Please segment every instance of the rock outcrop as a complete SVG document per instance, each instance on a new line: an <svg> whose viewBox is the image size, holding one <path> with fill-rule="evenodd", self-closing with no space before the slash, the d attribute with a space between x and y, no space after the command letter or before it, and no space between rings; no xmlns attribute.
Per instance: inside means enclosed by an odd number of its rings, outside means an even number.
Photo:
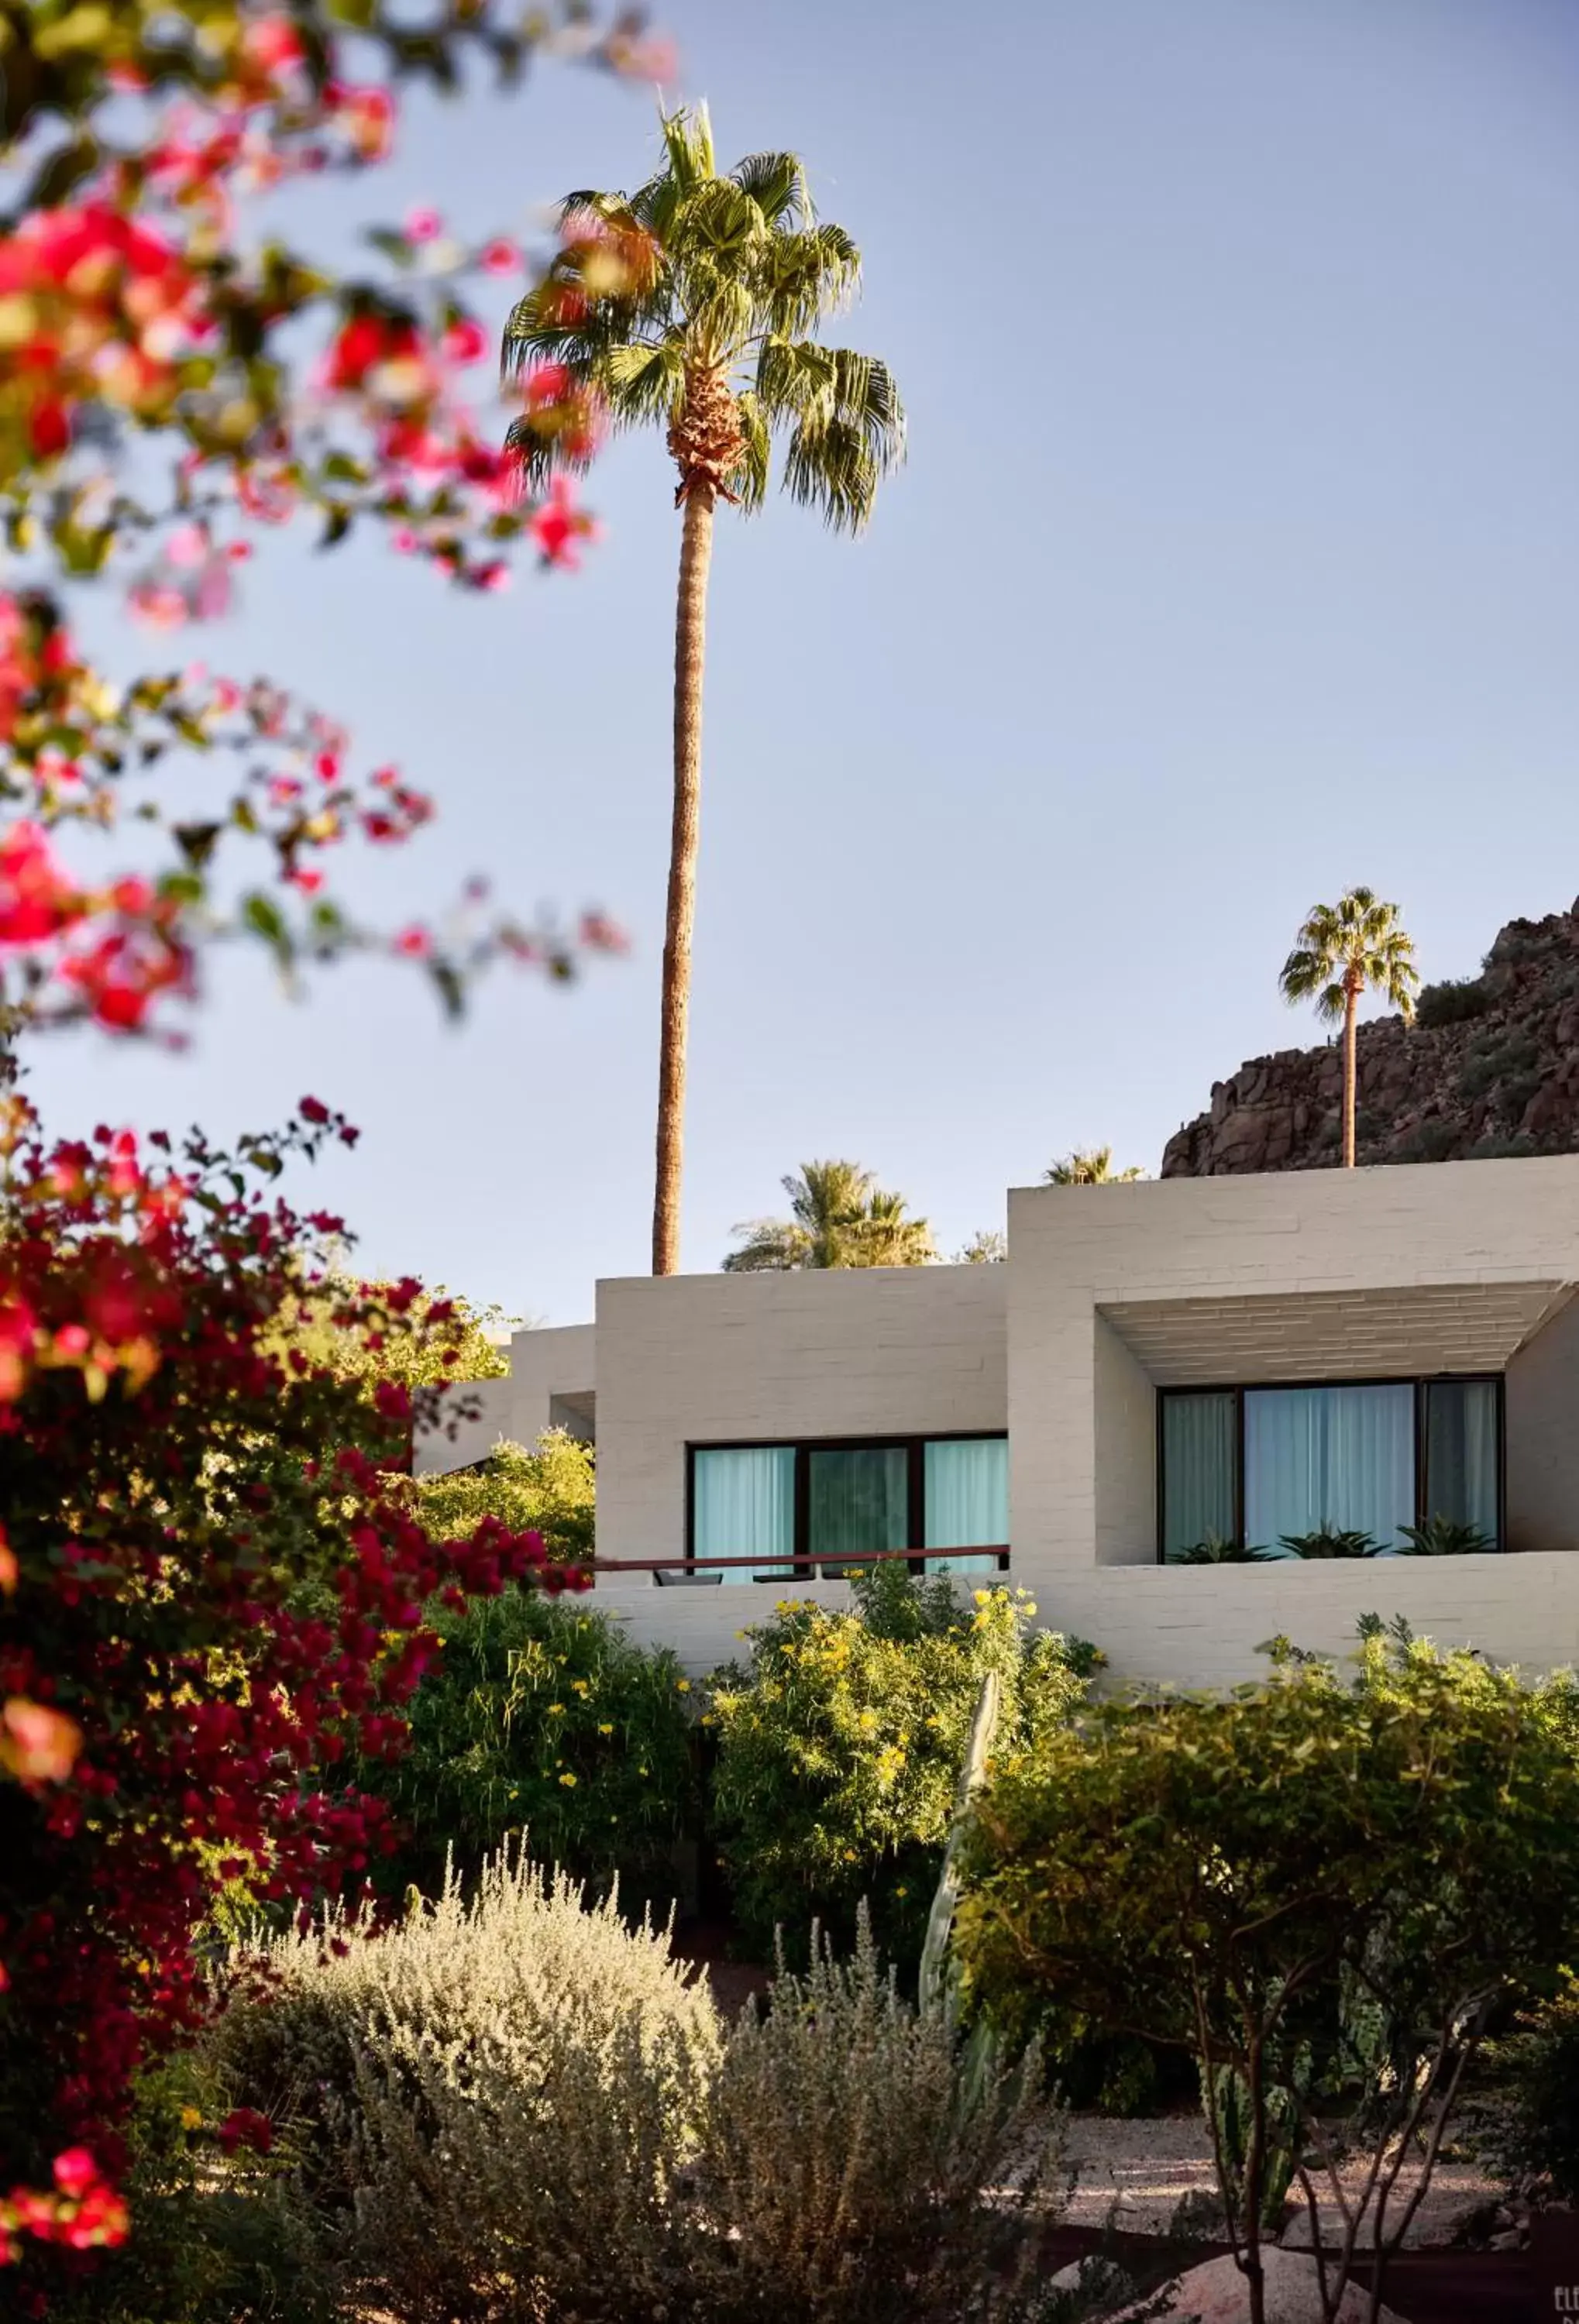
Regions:
<svg viewBox="0 0 1579 2324"><path fill-rule="evenodd" d="M1357 1160L1361 1165L1579 1151L1579 903L1571 910L1537 921L1514 919L1500 932L1477 978L1425 987L1412 1028L1396 1016L1361 1024L1357 1037ZM1291 1049L1249 1061L1229 1080L1214 1085L1210 1108L1169 1139L1161 1165L1164 1178L1334 1167L1340 1158L1342 1045L1335 1041L1307 1050Z"/></svg>

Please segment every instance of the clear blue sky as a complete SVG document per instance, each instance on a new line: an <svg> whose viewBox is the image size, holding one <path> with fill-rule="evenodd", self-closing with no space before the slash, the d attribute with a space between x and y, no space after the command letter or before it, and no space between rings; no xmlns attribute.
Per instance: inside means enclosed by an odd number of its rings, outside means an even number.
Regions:
<svg viewBox="0 0 1579 2324"><path fill-rule="evenodd" d="M689 92L710 98L721 149L800 148L822 207L861 241L869 286L846 335L892 362L911 412L911 457L861 543L835 540L787 503L750 526L723 518L714 574L686 1201L686 1264L716 1267L735 1220L778 1207L779 1176L808 1157L859 1157L932 1219L946 1249L1002 1219L1002 1192L1076 1142L1155 1167L1165 1139L1246 1056L1315 1037L1276 998L1274 975L1303 910L1358 879L1402 902L1427 977L1470 973L1502 919L1565 908L1579 887L1579 11L1571 0L672 0ZM660 444L618 447L592 479L607 536L583 572L465 601L369 544L321 558L286 542L246 571L244 613L196 642L217 668L268 670L349 721L370 764L390 754L441 798L441 825L357 891L392 921L485 868L514 899L599 900L630 928L635 954L568 993L503 975L453 1031L404 973L371 965L322 978L309 1005L283 1002L256 964L226 965L190 1054L174 1061L74 1038L38 1057L32 1084L55 1119L264 1124L308 1089L348 1109L365 1137L320 1187L362 1232L362 1259L563 1322L590 1314L593 1278L647 1266L676 526ZM431 199L465 232L513 224L569 185L635 182L652 158L646 95L556 70L515 99L411 105L398 163L356 198L379 216Z"/></svg>

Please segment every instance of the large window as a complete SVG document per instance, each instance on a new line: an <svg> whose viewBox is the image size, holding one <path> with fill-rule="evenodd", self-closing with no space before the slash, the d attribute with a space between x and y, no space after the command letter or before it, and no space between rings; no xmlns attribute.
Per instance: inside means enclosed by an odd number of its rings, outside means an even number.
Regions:
<svg viewBox="0 0 1579 2324"><path fill-rule="evenodd" d="M993 1571L1008 1561L1008 1440L1002 1434L739 1446L695 1446L689 1451L689 1563L695 1580L730 1582L779 1581L793 1572L835 1579L850 1570L851 1561L882 1551L913 1551L915 1569L956 1573ZM717 1567L696 1563L714 1559L744 1561ZM942 1551L970 1551L969 1556L940 1556Z"/></svg>
<svg viewBox="0 0 1579 2324"><path fill-rule="evenodd" d="M1358 1533L1390 1552L1410 1547L1405 1528L1425 1528L1427 1541L1443 1544L1453 1530L1496 1549L1501 1542L1501 1389L1495 1377L1162 1392L1160 1421L1159 1553L1166 1562L1227 1545L1253 1545L1273 1554L1298 1554L1288 1545L1326 1533Z"/></svg>

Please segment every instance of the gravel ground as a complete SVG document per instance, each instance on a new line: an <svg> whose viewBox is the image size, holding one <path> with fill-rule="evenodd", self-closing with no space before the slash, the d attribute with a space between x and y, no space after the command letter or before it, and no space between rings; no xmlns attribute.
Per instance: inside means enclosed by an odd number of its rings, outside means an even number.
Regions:
<svg viewBox="0 0 1579 2324"><path fill-rule="evenodd" d="M1166 2231L1181 2200L1191 2195L1212 2199L1214 2182L1208 2133L1200 2118L1183 2116L1126 2122L1076 2114L1069 2118L1066 2163L1079 2173L1066 2217L1073 2224L1101 2226L1105 2220L1127 2231L1153 2234ZM1501 2186L1472 2163L1439 2161L1431 2186L1405 2237L1408 2247L1447 2244L1465 2214L1501 2196ZM1302 2200L1284 2236L1289 2245L1309 2244L1308 2217ZM1322 2207L1323 2241L1336 2241L1343 2230L1335 2204ZM1393 2217L1414 2185L1414 2172L1407 2167L1389 2205ZM1343 2176L1357 2195L1361 2173L1353 2165Z"/></svg>

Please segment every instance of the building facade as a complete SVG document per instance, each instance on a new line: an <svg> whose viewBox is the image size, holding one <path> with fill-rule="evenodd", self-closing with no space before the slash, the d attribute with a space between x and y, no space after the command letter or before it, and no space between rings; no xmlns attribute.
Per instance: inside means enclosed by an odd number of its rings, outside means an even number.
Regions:
<svg viewBox="0 0 1579 2324"><path fill-rule="evenodd" d="M844 1602L849 1556L897 1550L972 1581L1000 1575L1034 1593L1040 1620L1094 1640L1121 1677L1217 1685L1254 1676L1269 1637L1341 1654L1363 1613L1402 1614L1420 1633L1534 1665L1579 1658L1579 1156L1011 1191L1006 1262L976 1266L601 1281L594 1324L516 1334L509 1379L480 1384L478 1418L419 1449L419 1466L456 1467L557 1424L596 1438L598 1601L699 1672L729 1656L768 1592ZM1344 1533L1386 1554L1331 1555Z"/></svg>

